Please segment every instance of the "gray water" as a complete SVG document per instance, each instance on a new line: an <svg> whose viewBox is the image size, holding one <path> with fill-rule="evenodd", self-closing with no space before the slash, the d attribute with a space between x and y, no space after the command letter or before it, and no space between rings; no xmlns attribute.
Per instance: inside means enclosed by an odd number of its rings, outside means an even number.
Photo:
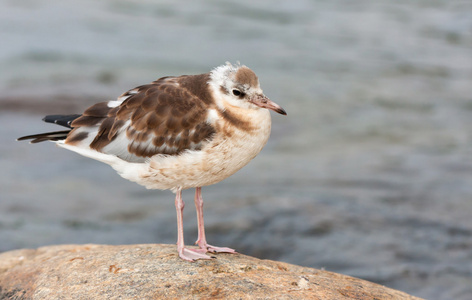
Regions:
<svg viewBox="0 0 472 300"><path fill-rule="evenodd" d="M203 189L208 240L212 244L232 247L245 254L338 272L359 277L429 299L472 299L472 2L444 0L394 1L131 1L106 1L13 0L0 2L0 166L0 251L64 243L176 243L174 195L168 191L152 191L122 179L109 167L46 143L33 145L13 141L20 136L59 128L40 122L43 114L80 112L95 102L114 98L128 89L166 75L205 73L226 61L240 61L257 72L266 95L286 109L288 116L273 115L273 132L268 144L259 156L240 172L220 183ZM193 204L193 191L185 191L186 209L185 215L186 243L191 244L196 238L196 220Z"/></svg>

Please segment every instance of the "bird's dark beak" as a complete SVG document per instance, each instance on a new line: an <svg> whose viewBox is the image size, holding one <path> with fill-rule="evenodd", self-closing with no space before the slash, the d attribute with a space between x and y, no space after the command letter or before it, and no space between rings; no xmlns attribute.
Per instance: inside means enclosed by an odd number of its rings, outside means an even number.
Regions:
<svg viewBox="0 0 472 300"><path fill-rule="evenodd" d="M255 98L251 99L251 102L256 105L262 108L266 108L274 111L278 113L283 115L287 115L286 111L280 106L272 101L264 95L257 95Z"/></svg>

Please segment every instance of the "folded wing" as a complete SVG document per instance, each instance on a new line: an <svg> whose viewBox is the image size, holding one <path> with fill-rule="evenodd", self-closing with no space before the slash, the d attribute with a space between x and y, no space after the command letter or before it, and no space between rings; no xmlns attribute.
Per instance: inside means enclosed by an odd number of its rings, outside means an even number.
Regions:
<svg viewBox="0 0 472 300"><path fill-rule="evenodd" d="M191 90L179 82L186 82L184 75L180 77L168 77L162 78L150 84L138 87L127 92L114 101L98 103L90 107L70 124L73 129L68 136L65 143L82 147L89 147L100 152L116 155L125 160L132 162L143 162L147 158L157 154L177 155L186 150L199 150L210 141L215 132L215 128L207 122L208 116L208 101L204 101Z"/></svg>

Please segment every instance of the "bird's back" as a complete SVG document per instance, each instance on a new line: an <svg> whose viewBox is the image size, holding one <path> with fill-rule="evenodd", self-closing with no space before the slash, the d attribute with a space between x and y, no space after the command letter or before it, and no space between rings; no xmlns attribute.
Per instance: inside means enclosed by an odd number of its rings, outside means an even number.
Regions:
<svg viewBox="0 0 472 300"><path fill-rule="evenodd" d="M208 80L208 74L199 75L174 77L164 77L149 84L132 89L120 96L118 100L99 103L90 107L78 118L71 123L73 129L65 140L65 144L82 148L90 148L102 153L115 155L128 162L143 162L147 159L157 154L170 155L177 155L186 150L200 150L213 136L215 129L206 122L206 112L209 105L208 96L197 92L189 82Z"/></svg>

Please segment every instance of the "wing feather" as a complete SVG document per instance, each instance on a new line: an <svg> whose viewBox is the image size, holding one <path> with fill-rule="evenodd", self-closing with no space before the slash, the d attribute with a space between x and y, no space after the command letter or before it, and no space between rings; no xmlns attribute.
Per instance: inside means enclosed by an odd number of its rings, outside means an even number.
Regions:
<svg viewBox="0 0 472 300"><path fill-rule="evenodd" d="M165 77L157 80L150 84L137 87L123 94L116 101L98 103L85 110L84 114L71 124L73 128L67 140L77 142L77 138L74 139L74 132L78 128L82 128L77 134L85 131L82 129L90 128L90 132L97 132L89 147L100 152L116 155L125 160L136 162L143 161L147 158L157 154L176 155L186 150L200 150L204 144L210 141L215 132L215 128L207 122L207 109L211 106L209 90L204 86L198 91L196 85L189 85L188 83L196 80L203 83L209 82L209 74L174 77ZM116 103L122 99L121 105Z"/></svg>

